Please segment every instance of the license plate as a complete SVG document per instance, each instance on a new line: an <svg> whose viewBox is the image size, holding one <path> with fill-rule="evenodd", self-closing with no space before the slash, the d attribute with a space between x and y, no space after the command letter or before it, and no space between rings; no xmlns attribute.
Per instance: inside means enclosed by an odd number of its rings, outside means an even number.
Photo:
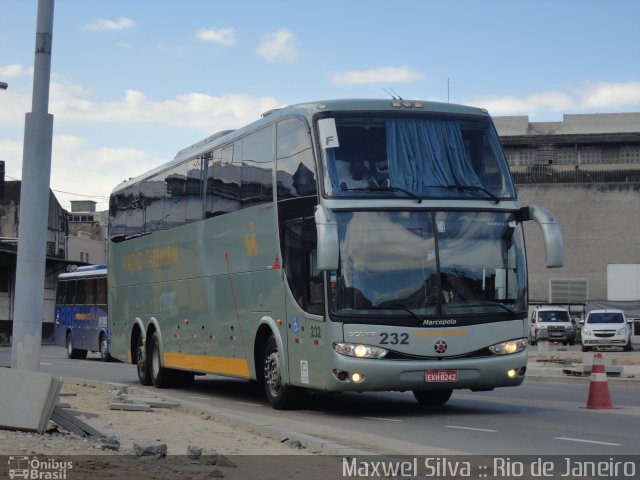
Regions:
<svg viewBox="0 0 640 480"><path fill-rule="evenodd" d="M429 370L425 372L425 382L458 382L458 372L455 370Z"/></svg>

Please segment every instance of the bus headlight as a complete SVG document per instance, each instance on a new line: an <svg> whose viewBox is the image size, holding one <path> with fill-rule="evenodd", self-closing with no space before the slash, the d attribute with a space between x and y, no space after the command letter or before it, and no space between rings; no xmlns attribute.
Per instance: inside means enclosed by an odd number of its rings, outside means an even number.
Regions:
<svg viewBox="0 0 640 480"><path fill-rule="evenodd" d="M333 347L336 352L340 354L360 358L373 358L377 359L382 358L388 354L388 350L381 347L361 344L341 343L334 343Z"/></svg>
<svg viewBox="0 0 640 480"><path fill-rule="evenodd" d="M522 351L526 349L528 345L528 339L522 338L499 343L491 346L490 345L489 349L493 354L500 355L505 355L517 353Z"/></svg>

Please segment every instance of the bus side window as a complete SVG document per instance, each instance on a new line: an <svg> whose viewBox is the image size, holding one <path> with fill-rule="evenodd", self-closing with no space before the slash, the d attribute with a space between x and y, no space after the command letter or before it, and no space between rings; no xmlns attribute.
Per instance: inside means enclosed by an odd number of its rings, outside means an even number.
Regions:
<svg viewBox="0 0 640 480"><path fill-rule="evenodd" d="M107 278L99 278L96 283L97 283L96 305L100 305L105 306L107 305Z"/></svg>
<svg viewBox="0 0 640 480"><path fill-rule="evenodd" d="M76 294L75 303L81 305L86 304L87 298L86 291L87 293L87 281L84 279L77 281L76 290Z"/></svg>
<svg viewBox="0 0 640 480"><path fill-rule="evenodd" d="M76 285L76 280L70 280L65 283L67 283L64 302L67 305L72 305L75 303Z"/></svg>
<svg viewBox="0 0 640 480"><path fill-rule="evenodd" d="M89 305L93 305L95 304L96 294L96 280L95 278L91 278L86 280L87 284L86 289L86 304Z"/></svg>
<svg viewBox="0 0 640 480"><path fill-rule="evenodd" d="M67 281L58 281L57 293L56 298L56 303L59 305L64 305L65 303L65 293L66 289Z"/></svg>

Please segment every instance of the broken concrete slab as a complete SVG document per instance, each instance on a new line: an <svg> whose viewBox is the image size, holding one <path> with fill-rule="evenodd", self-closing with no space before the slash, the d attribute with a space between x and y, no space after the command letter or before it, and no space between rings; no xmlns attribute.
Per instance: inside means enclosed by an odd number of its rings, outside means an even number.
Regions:
<svg viewBox="0 0 640 480"><path fill-rule="evenodd" d="M113 410L137 411L151 411L151 406L142 404L124 403L120 403L114 402L109 405L110 409Z"/></svg>
<svg viewBox="0 0 640 480"><path fill-rule="evenodd" d="M75 415L71 414L69 410L63 409L56 406L51 417L52 420L59 425L69 431L83 437L87 437L90 436L100 438L105 436L102 433L81 420Z"/></svg>
<svg viewBox="0 0 640 480"><path fill-rule="evenodd" d="M133 443L135 453L137 456L158 455L163 457L167 455L167 444L144 444L135 442Z"/></svg>
<svg viewBox="0 0 640 480"><path fill-rule="evenodd" d="M174 408L179 406L179 403L167 401L162 399L158 397L151 397L131 395L123 395L118 398L122 403L141 404L148 405L152 407L165 408Z"/></svg>
<svg viewBox="0 0 640 480"><path fill-rule="evenodd" d="M39 433L43 433L56 405L63 382L60 378L45 373L5 368L0 368L0 406L0 428L28 431L35 431Z"/></svg>

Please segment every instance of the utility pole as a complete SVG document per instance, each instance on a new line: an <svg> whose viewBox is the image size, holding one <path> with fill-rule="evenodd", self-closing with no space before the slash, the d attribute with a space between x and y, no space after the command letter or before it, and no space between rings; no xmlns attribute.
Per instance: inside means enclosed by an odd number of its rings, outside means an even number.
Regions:
<svg viewBox="0 0 640 480"><path fill-rule="evenodd" d="M32 112L26 114L25 126L19 218L15 300L12 346L11 367L24 370L38 371L39 362L44 305L44 285L48 220L49 191L52 147L53 115L48 113L53 21L54 0L38 0L32 106Z"/></svg>

